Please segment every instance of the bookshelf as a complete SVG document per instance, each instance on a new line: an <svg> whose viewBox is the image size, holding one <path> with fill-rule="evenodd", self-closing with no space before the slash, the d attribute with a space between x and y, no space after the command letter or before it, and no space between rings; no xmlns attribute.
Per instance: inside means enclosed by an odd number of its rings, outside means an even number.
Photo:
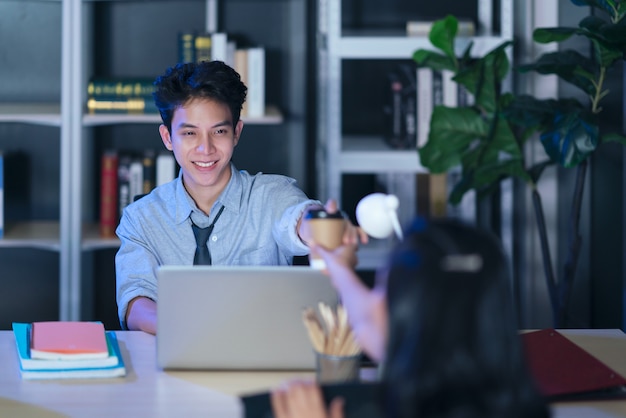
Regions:
<svg viewBox="0 0 626 418"><path fill-rule="evenodd" d="M318 0L317 30L318 34L318 70L317 149L318 195L321 199L336 198L347 212L351 214L360 196L347 196L351 187L343 185L349 175L369 175L384 179L389 193L399 194L401 202L400 222L410 220L415 214L415 174L427 172L420 164L416 149L393 149L386 143L381 128L369 122L378 118L383 111L381 95L368 95L367 90L375 90L378 86L360 73L375 72L386 64L410 61L414 52L421 48L433 48L426 37L407 37L403 22L419 19L419 12L408 10L412 7L420 7L414 2L397 0L387 4L366 1L358 4L350 0ZM472 41L474 54L483 54L498 45L505 39L512 39L513 31L512 0L477 0L472 8L478 29L477 36L460 39L457 45L459 53ZM374 240L360 250L359 269L374 269L379 266L391 242ZM440 15L429 16L427 20L434 20L456 11L443 4ZM499 10L498 21L499 32L494 31L494 11ZM454 6L466 13L468 4ZM422 8L434 14L437 6ZM373 13L367 15L367 8Z"/></svg>
<svg viewBox="0 0 626 418"><path fill-rule="evenodd" d="M21 66L3 66L0 73L20 81L20 75L33 79L20 91L10 84L0 88L0 150L9 149L13 135L38 138L27 150L28 155L42 141L47 147L38 153L48 156L50 170L32 177L45 176L55 187L35 186L34 194L41 195L43 209L38 209L33 201L24 219L6 222L4 238L0 239L0 251L8 251L2 266L17 277L20 267L8 265L12 254L31 250L47 252L55 262L41 267L37 280L46 280L52 289L58 289L58 300L51 304L57 312L56 318L65 320L90 319L94 316L92 302L100 280L115 287L113 256L120 242L115 238L105 240L98 235L99 206L98 201L99 163L102 150L113 145L128 144L133 149L162 149L158 132L159 116L155 114L90 114L86 111L87 83L92 76L157 76L177 61L177 32L182 30L213 31L217 29L236 36L249 46L257 45L266 47L266 85L271 86L266 93L267 112L261 117L243 117L245 124L244 135L236 153L238 167L251 171L278 172L295 177L306 189L305 124L306 105L304 95L306 61L300 58L306 48L306 0L285 2L264 0L252 3L245 1L191 0L0 0L8 16L32 15L22 33L4 38L22 47L9 50L6 41L0 48L14 64L24 62ZM108 307L115 311L115 293L106 295ZM42 30L47 38L46 51L40 52ZM46 80L41 80L41 68L46 68ZM267 21L272 21L273 31L267 31ZM257 19L261 15L267 15L269 19Z"/></svg>

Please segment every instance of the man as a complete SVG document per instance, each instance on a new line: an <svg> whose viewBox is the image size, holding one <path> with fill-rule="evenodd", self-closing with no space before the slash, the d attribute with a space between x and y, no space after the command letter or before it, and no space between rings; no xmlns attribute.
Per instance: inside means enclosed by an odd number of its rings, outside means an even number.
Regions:
<svg viewBox="0 0 626 418"><path fill-rule="evenodd" d="M157 79L154 97L162 119L159 131L164 146L172 152L181 169L177 179L159 187L126 208L116 232L122 243L116 257L117 301L119 318L123 328L156 333L157 267L166 264L267 265L290 265L294 256L308 254L309 231L302 219L308 210L322 208L320 201L308 199L290 177L262 174L251 175L236 169L231 160L234 149L240 139L244 123L239 117L247 89L233 69L219 61L178 64ZM357 238L357 229L348 222L348 228L343 240L354 242ZM211 228L207 244L197 243L196 236L202 235L200 229ZM337 210L330 201L327 210Z"/></svg>

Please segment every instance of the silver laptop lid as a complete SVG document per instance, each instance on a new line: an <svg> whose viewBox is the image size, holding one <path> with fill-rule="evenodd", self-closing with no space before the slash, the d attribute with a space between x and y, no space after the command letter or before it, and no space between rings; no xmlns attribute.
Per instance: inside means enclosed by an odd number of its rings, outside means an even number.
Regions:
<svg viewBox="0 0 626 418"><path fill-rule="evenodd" d="M158 283L157 324L157 360L159 368L170 369L197 369L214 370L243 369L254 370L313 369L315 364L314 353L302 320L302 310L307 307L316 307L320 301L334 307L337 302L337 295L328 277L317 270L304 266L162 266L157 272Z"/></svg>

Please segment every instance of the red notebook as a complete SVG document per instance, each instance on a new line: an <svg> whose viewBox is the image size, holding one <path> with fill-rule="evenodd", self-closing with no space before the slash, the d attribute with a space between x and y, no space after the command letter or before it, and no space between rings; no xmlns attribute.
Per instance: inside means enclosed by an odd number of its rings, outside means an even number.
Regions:
<svg viewBox="0 0 626 418"><path fill-rule="evenodd" d="M48 321L44 322L34 322L31 326L31 335L30 352L31 358L48 359L87 359L104 358L108 356L108 349L104 325L100 322L64 321Z"/></svg>
<svg viewBox="0 0 626 418"><path fill-rule="evenodd" d="M541 392L546 396L553 399L577 397L584 398L613 397L622 397L626 395L626 379L579 346L552 328L522 334L527 360L533 376Z"/></svg>

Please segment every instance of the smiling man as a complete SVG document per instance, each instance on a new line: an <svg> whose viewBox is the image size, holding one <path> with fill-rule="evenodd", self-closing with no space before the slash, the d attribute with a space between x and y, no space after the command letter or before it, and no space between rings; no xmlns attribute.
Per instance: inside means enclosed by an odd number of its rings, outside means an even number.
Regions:
<svg viewBox="0 0 626 418"><path fill-rule="evenodd" d="M172 152L181 169L178 178L155 189L126 208L116 232L122 243L116 257L117 300L119 317L122 328L156 333L157 267L166 264L186 265L199 264L230 265L290 265L294 256L309 254L307 223L300 221L307 210L323 206L319 201L309 199L297 186L295 180L281 175L251 174L237 169L230 160L240 139L244 124L239 115L248 90L234 69L221 62L209 62L178 64L156 80L155 101L162 119L159 131L164 146ZM355 242L357 235L356 228L348 222L345 240ZM197 244L196 237L208 228L205 244Z"/></svg>

